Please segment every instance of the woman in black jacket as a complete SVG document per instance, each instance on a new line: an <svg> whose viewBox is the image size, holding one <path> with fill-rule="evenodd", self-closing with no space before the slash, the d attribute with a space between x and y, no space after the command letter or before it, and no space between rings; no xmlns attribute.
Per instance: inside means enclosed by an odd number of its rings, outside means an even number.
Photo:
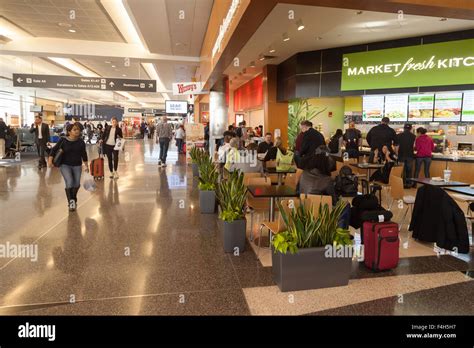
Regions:
<svg viewBox="0 0 474 348"><path fill-rule="evenodd" d="M80 188L80 182L82 171L82 163L84 163L86 172L88 172L88 159L86 151L86 145L84 141L81 137L81 130L78 123L68 125L66 132L66 136L61 138L57 144L51 150L48 160L49 167L53 167L53 160L60 148L63 152L59 167L65 182L65 190L68 201L69 211L75 211L77 206L77 193Z"/></svg>
<svg viewBox="0 0 474 348"><path fill-rule="evenodd" d="M117 138L123 139L122 129L118 126L118 122L116 117L112 117L110 126L106 126L102 137L100 142L103 147L103 152L107 156L108 160L109 169L111 173L110 178L115 179L119 178L117 171L118 167L119 155L119 151L114 149L116 142Z"/></svg>

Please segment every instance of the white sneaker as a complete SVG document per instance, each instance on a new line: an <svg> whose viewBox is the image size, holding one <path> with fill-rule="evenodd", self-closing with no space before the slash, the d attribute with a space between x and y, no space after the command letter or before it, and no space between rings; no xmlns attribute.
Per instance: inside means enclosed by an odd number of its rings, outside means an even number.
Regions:
<svg viewBox="0 0 474 348"><path fill-rule="evenodd" d="M114 172L111 172L110 176L109 177L109 178L114 179Z"/></svg>
<svg viewBox="0 0 474 348"><path fill-rule="evenodd" d="M118 179L119 177L118 172L114 172L114 179Z"/></svg>
<svg viewBox="0 0 474 348"><path fill-rule="evenodd" d="M164 164L163 162L162 167L166 167L167 166L165 162Z"/></svg>

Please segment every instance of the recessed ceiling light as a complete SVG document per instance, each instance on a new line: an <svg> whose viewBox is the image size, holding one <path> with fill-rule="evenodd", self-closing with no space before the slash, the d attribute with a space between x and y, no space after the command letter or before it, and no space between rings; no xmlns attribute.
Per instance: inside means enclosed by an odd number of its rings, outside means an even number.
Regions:
<svg viewBox="0 0 474 348"><path fill-rule="evenodd" d="M272 48L269 50L269 53L273 53L276 52L276 49Z"/></svg>
<svg viewBox="0 0 474 348"><path fill-rule="evenodd" d="M61 22L57 24L59 25L57 26L68 28L72 27L72 25L68 23Z"/></svg>
<svg viewBox="0 0 474 348"><path fill-rule="evenodd" d="M67 30L72 33L76 33L76 30L72 29Z"/></svg>
<svg viewBox="0 0 474 348"><path fill-rule="evenodd" d="M305 27L303 23L302 19L300 19L296 22L297 28L297 30L300 31L304 29Z"/></svg>
<svg viewBox="0 0 474 348"><path fill-rule="evenodd" d="M123 78L124 77L128 76L126 74L122 74Z"/></svg>
<svg viewBox="0 0 474 348"><path fill-rule="evenodd" d="M265 57L262 53L259 57L260 62L261 61L264 61L265 59Z"/></svg>
<svg viewBox="0 0 474 348"><path fill-rule="evenodd" d="M114 68L117 66L113 65L110 67Z"/></svg>
<svg viewBox="0 0 474 348"><path fill-rule="evenodd" d="M444 18L444 17L439 20L441 21L447 21L447 18Z"/></svg>
<svg viewBox="0 0 474 348"><path fill-rule="evenodd" d="M110 64L112 62L110 61L105 61L106 64Z"/></svg>
<svg viewBox="0 0 474 348"><path fill-rule="evenodd" d="M287 33L285 33L281 36L283 36L283 41L285 42L290 40L290 39Z"/></svg>
<svg viewBox="0 0 474 348"><path fill-rule="evenodd" d="M256 66L254 61L251 61L250 63L250 67L255 68Z"/></svg>

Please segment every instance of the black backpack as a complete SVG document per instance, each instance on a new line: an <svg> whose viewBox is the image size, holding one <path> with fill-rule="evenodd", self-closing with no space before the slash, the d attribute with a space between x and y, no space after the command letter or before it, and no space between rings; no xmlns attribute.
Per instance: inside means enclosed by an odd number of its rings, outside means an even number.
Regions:
<svg viewBox="0 0 474 348"><path fill-rule="evenodd" d="M331 154L332 153L338 153L339 149L339 138L333 137L332 137L328 145Z"/></svg>
<svg viewBox="0 0 474 348"><path fill-rule="evenodd" d="M335 183L335 188L336 194L345 197L349 197L357 195L358 189L358 178L353 173L349 166L343 166L340 170L338 175L336 176Z"/></svg>

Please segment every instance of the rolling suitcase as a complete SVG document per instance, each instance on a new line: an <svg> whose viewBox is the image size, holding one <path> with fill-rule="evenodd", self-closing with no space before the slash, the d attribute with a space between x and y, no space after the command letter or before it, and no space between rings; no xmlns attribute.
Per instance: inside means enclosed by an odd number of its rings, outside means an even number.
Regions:
<svg viewBox="0 0 474 348"><path fill-rule="evenodd" d="M101 153L101 148L99 145L99 157L91 161L90 166L90 173L94 178L96 180L100 180L104 178L104 159Z"/></svg>
<svg viewBox="0 0 474 348"><path fill-rule="evenodd" d="M373 271L379 271L392 269L397 267L399 260L399 227L397 223L391 222L381 222L365 221L363 225L364 251L364 261L366 266Z"/></svg>

